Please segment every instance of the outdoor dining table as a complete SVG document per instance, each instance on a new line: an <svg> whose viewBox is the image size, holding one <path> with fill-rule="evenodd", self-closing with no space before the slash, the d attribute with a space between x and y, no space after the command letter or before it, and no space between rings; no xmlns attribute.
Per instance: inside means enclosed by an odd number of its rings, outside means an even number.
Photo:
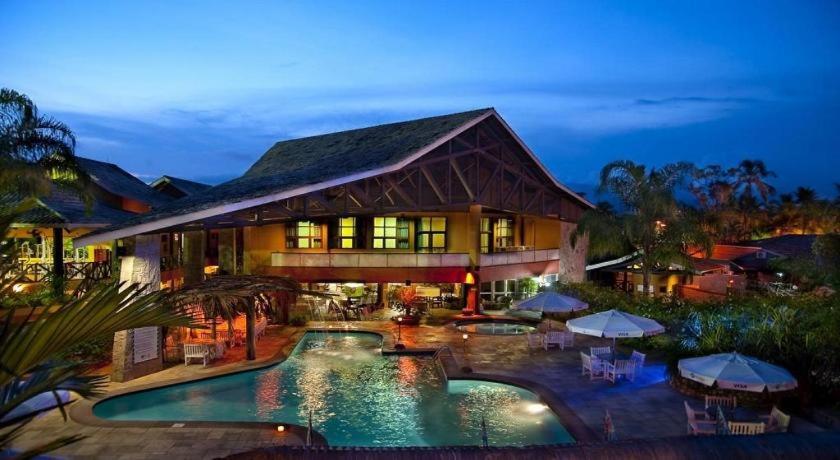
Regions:
<svg viewBox="0 0 840 460"><path fill-rule="evenodd" d="M721 410L726 421L737 422L761 422L760 417L753 411L749 409L741 407L731 408L723 407L716 405L712 405L705 409L709 419L714 420L718 420L718 410Z"/></svg>
<svg viewBox="0 0 840 460"><path fill-rule="evenodd" d="M600 353L595 356L602 361L613 363L620 360L630 360L631 356L623 353L611 352L613 353Z"/></svg>

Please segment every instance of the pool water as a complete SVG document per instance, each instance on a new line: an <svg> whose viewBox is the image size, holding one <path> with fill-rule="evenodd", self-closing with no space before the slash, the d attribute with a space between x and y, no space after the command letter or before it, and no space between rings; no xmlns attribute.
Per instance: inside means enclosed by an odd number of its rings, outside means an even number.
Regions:
<svg viewBox="0 0 840 460"><path fill-rule="evenodd" d="M519 335L536 332L536 328L532 326L520 323L504 322L478 322L476 323L469 323L457 326L458 330L469 333L473 333L483 335Z"/></svg>
<svg viewBox="0 0 840 460"><path fill-rule="evenodd" d="M488 440L491 445L522 445L568 443L574 441L552 411L542 404L534 393L518 387L491 382L472 380L453 380L445 384L432 357L382 356L380 336L366 333L331 333L307 332L287 360L272 367L115 397L96 404L93 410L97 417L113 420L158 421L257 421L307 425L308 413L312 410L313 428L326 437L331 446L416 446L481 445L481 416L486 420Z"/></svg>

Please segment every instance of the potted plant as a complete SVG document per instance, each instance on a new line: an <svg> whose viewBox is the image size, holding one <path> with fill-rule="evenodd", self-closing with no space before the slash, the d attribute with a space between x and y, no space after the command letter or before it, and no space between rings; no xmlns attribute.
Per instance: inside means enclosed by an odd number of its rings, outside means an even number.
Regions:
<svg viewBox="0 0 840 460"><path fill-rule="evenodd" d="M402 324L407 325L418 325L420 321L421 316L426 313L425 305L418 302L418 298L416 292L416 288L412 286L400 287L397 293L397 298L393 308L399 312Z"/></svg>

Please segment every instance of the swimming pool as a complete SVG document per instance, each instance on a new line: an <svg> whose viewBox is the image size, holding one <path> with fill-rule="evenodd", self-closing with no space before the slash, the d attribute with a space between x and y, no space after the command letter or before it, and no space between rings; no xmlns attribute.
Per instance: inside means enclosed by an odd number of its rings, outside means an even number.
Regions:
<svg viewBox="0 0 840 460"><path fill-rule="evenodd" d="M271 367L114 397L96 404L92 410L97 417L113 420L156 421L254 421L296 424L306 426L309 410L313 412L313 428L326 437L331 446L432 446L481 444L481 417L485 417L489 443L493 445L522 445L568 443L574 441L554 413L539 401L535 394L523 388L492 382L473 380L453 380L445 382L431 357L403 356L382 356L381 337L375 334L355 332L307 332L286 360Z"/></svg>
<svg viewBox="0 0 840 460"><path fill-rule="evenodd" d="M462 332L473 333L483 335L519 335L536 332L536 327L525 324L514 322L493 321L491 322L470 322L457 325L457 329Z"/></svg>

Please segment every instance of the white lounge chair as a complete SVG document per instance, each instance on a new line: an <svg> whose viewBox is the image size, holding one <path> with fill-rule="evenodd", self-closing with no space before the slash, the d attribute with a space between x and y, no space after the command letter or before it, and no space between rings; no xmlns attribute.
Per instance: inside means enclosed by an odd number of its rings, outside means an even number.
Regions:
<svg viewBox="0 0 840 460"><path fill-rule="evenodd" d="M635 375L635 363L630 360L616 360L614 364L608 362L604 363L604 379L609 381L615 383L618 378L622 376L629 381L634 381Z"/></svg>
<svg viewBox="0 0 840 460"><path fill-rule="evenodd" d="M202 359L205 368L211 359L211 354L208 346L203 344L196 344L184 343L184 352L185 366L189 364L190 359Z"/></svg>
<svg viewBox="0 0 840 460"><path fill-rule="evenodd" d="M605 346L607 347L590 347L590 355L595 356L603 354L611 354L612 350L610 346Z"/></svg>
<svg viewBox="0 0 840 460"><path fill-rule="evenodd" d="M563 351L565 342L564 337L565 333L557 331L550 331L545 334L543 340L543 346L545 350L552 346L556 346Z"/></svg>
<svg viewBox="0 0 840 460"><path fill-rule="evenodd" d="M631 356L630 360L634 362L635 366L638 370L641 370L644 366L646 355L635 350L634 350L631 355Z"/></svg>
<svg viewBox="0 0 840 460"><path fill-rule="evenodd" d="M765 430L768 433L783 433L788 431L791 417L781 411L774 405L769 416L762 416L761 418L767 419Z"/></svg>
<svg viewBox="0 0 840 460"><path fill-rule="evenodd" d="M717 406L728 409L735 409L737 406L737 400L735 396L730 397L724 396L719 396L705 395L705 408L708 409L711 407L715 407Z"/></svg>
<svg viewBox="0 0 840 460"><path fill-rule="evenodd" d="M582 352L580 352L582 364L582 376L589 375L591 380L595 380L597 378L603 378L604 374L604 366L602 361L596 357L589 356Z"/></svg>
<svg viewBox="0 0 840 460"><path fill-rule="evenodd" d="M716 422L707 419L705 412L701 411L697 411L692 408L687 401L684 401L684 405L687 419L687 434L692 435L712 435L717 434L717 426Z"/></svg>
<svg viewBox="0 0 840 460"><path fill-rule="evenodd" d="M564 336L564 341L563 348L569 347L573 347L574 345L574 333L570 331L565 331Z"/></svg>
<svg viewBox="0 0 840 460"><path fill-rule="evenodd" d="M734 435L752 435L761 434L765 433L765 424L761 422L728 422L729 434Z"/></svg>
<svg viewBox="0 0 840 460"><path fill-rule="evenodd" d="M543 340L542 339L542 335L537 333L526 333L527 340L529 349L541 348Z"/></svg>

